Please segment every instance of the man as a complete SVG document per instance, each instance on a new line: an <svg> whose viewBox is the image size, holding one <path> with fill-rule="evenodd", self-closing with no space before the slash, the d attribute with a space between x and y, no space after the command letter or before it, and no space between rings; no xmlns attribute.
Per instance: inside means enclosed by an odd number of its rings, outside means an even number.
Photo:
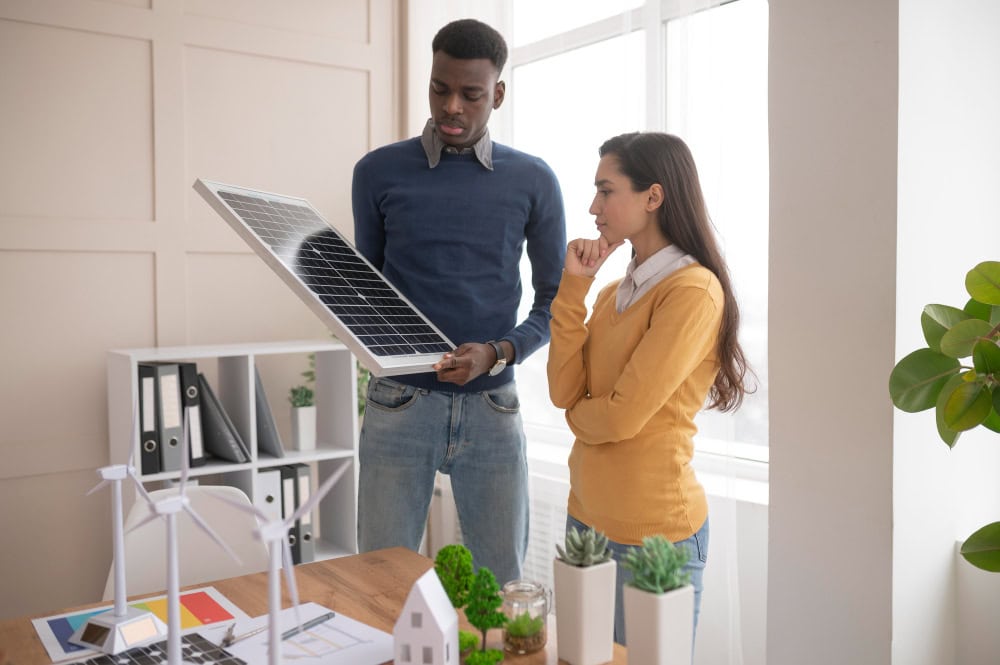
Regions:
<svg viewBox="0 0 1000 665"><path fill-rule="evenodd" d="M506 85L499 78L508 53L503 37L488 25L470 19L451 22L435 35L429 95L431 116L421 136L376 149L355 166L352 193L356 247L458 347L434 365L435 372L371 379L360 440L359 545L362 551L400 545L419 548L437 470L450 475L465 544L472 552L475 565L489 567L500 583L520 578L527 543L529 514L525 441L512 368L549 340L549 305L557 290L566 248L562 195L554 173L542 160L491 141L487 127L491 112L502 104ZM529 316L518 324L517 315L522 289L518 264L525 248L531 264L534 299Z"/></svg>

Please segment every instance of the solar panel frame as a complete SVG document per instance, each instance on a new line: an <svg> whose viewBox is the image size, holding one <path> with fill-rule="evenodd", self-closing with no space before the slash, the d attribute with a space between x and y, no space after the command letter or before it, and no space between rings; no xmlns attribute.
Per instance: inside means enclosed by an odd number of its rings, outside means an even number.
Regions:
<svg viewBox="0 0 1000 665"><path fill-rule="evenodd" d="M411 374L434 371L431 366L456 346L430 320L393 285L334 227L321 216L306 199L207 180L198 178L192 186L206 201L360 361L375 376Z"/></svg>

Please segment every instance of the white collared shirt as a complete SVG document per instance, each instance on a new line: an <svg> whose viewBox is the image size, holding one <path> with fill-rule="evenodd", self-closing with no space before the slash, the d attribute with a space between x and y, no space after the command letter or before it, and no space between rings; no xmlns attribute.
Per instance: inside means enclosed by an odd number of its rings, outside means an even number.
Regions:
<svg viewBox="0 0 1000 665"><path fill-rule="evenodd" d="M693 257L685 253L675 245L671 244L656 252L640 265L636 265L636 258L632 259L628 265L625 277L619 285L616 296L616 310L621 313L663 279L678 269L696 262Z"/></svg>

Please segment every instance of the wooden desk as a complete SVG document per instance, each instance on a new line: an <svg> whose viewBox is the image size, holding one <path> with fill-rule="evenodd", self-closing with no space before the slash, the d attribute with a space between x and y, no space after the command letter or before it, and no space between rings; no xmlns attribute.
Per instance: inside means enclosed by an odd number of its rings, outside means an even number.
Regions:
<svg viewBox="0 0 1000 665"><path fill-rule="evenodd" d="M296 574L300 602L316 602L367 624L391 633L413 583L434 564L431 560L404 548L394 548L296 566ZM68 608L39 615L0 621L0 651L5 651L10 665L40 665L50 662L30 620L82 608ZM210 583L251 617L267 613L267 573L259 573ZM548 645L545 650L524 656L506 655L503 662L515 665L557 665L556 640L553 617L549 616ZM488 647L502 648L501 631L495 630L489 632ZM626 649L616 644L612 663L625 665ZM461 621L464 629L474 630L463 617ZM291 604L286 593L284 607ZM96 602L88 607L105 604Z"/></svg>

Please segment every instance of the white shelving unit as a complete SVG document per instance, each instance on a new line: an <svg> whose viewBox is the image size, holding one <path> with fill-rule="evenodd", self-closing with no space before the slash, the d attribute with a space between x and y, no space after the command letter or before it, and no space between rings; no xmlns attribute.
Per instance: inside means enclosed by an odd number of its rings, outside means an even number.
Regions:
<svg viewBox="0 0 1000 665"><path fill-rule="evenodd" d="M294 463L308 463L316 469L317 486L344 464L351 466L318 506L319 537L315 542L316 560L358 552L356 536L358 467L357 445L358 426L356 361L349 349L338 341L320 341L168 347L108 351L108 395L110 460L113 465L127 463L131 455L143 484L179 479L179 471L141 475L138 423L133 421L134 406L138 401L138 362L217 361L218 378L212 387L251 452L250 463L237 464L212 458L203 466L191 468L189 477L213 476L211 480L241 488L255 504L262 499L257 470ZM257 446L254 382L255 358L265 356L315 353L317 424L316 449L306 451L287 450L283 459L260 453Z"/></svg>

